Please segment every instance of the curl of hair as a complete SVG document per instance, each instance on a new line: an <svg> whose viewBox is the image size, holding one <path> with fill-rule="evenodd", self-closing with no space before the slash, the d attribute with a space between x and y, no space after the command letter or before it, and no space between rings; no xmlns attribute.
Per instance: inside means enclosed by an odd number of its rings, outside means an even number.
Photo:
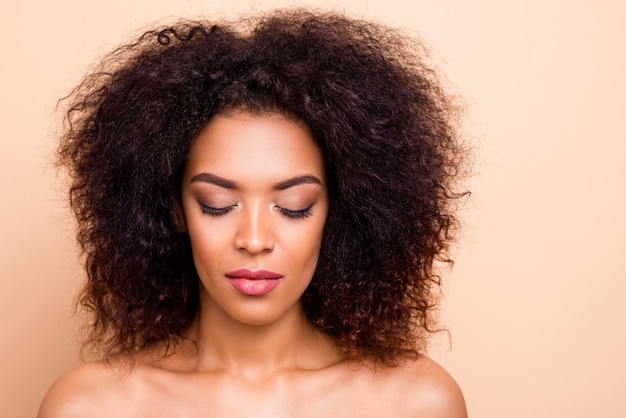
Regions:
<svg viewBox="0 0 626 418"><path fill-rule="evenodd" d="M175 344L198 311L198 282L187 235L180 232L180 181L187 155L195 137L214 115L236 109L259 113L278 112L307 124L324 154L330 205L318 266L312 282L302 298L304 312L310 321L332 336L343 351L354 358L368 358L391 365L400 357L417 355L434 324L432 309L436 304L437 277L435 261L449 261L448 252L457 224L454 186L465 165L467 153L458 138L455 124L457 107L441 87L436 73L424 64L429 57L421 44L388 27L331 13L314 13L304 10L287 10L233 22L184 21L145 33L139 39L112 52L67 98L66 122L58 153L59 163L67 169L71 178L70 201L78 221L78 239L84 254L88 279L79 300L92 314L90 343L104 349L105 355L133 354L159 343Z"/></svg>

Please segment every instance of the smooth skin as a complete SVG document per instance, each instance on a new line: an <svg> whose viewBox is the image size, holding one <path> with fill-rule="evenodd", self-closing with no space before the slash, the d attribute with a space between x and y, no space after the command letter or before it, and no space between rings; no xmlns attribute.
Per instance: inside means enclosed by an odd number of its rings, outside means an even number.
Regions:
<svg viewBox="0 0 626 418"><path fill-rule="evenodd" d="M111 363L95 362L82 365L61 377L50 389L40 406L39 417L312 417L389 417L462 418L468 416L460 388L445 370L427 357L405 362L397 367L385 367L349 360L336 348L333 339L312 325L302 313L300 298L312 278L317 262L328 205L327 188L322 155L305 125L277 114L256 115L241 111L215 116L202 131L192 147L183 177L182 202L184 216L200 281L200 308L196 319L185 333L189 341L181 342L174 354L162 358L162 346L139 355L131 367L127 358L116 358ZM271 271L282 275L280 283L267 294L253 297L239 292L226 278L226 273L240 268Z"/></svg>

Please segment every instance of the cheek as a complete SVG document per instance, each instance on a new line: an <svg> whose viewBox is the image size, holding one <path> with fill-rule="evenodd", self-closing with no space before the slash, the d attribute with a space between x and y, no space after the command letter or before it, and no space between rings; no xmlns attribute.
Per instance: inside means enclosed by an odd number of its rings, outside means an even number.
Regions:
<svg viewBox="0 0 626 418"><path fill-rule="evenodd" d="M187 225L189 237L191 242L192 252L195 265L201 277L207 274L212 275L216 274L223 259L228 245L227 231L220 230L220 228L208 228L204 225L201 219L188 219Z"/></svg>
<svg viewBox="0 0 626 418"><path fill-rule="evenodd" d="M321 244L324 222L321 221L300 230L296 233L288 234L289 239L285 244L285 249L288 254L287 256L293 269L308 273L312 275L316 267Z"/></svg>

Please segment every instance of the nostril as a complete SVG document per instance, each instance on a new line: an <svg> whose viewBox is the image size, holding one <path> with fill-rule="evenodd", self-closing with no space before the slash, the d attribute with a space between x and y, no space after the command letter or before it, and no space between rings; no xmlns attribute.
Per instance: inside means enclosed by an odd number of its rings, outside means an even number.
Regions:
<svg viewBox="0 0 626 418"><path fill-rule="evenodd" d="M258 221L253 223L247 223L240 228L234 243L237 249L253 254L257 254L263 252L272 250L274 246L274 240L271 232L267 225L260 224Z"/></svg>

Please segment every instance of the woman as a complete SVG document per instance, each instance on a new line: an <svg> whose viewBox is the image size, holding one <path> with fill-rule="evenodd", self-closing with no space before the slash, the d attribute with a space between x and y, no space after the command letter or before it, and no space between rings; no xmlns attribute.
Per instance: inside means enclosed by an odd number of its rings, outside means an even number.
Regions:
<svg viewBox="0 0 626 418"><path fill-rule="evenodd" d="M79 223L78 237L86 256L87 281L80 302L93 316L88 342L100 351L103 360L84 364L57 380L42 402L39 417L97 416L162 417L181 416L383 416L466 417L463 398L457 384L441 367L423 355L427 335L434 327L432 312L438 280L432 263L448 260L446 253L456 224L453 186L465 160L451 120L455 109L424 62L420 46L389 28L336 15L295 10L270 13L257 19L226 23L185 22L151 32L114 52L72 93L58 159L72 175L70 199Z"/></svg>

